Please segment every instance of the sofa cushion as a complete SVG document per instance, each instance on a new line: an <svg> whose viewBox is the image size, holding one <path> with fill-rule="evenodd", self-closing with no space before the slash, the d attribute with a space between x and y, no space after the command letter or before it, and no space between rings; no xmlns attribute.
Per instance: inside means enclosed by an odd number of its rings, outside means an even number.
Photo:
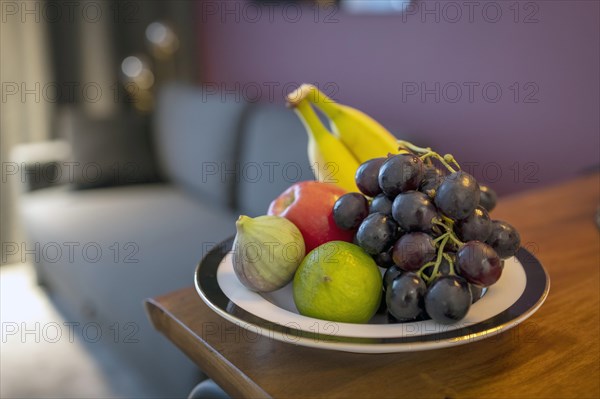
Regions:
<svg viewBox="0 0 600 399"><path fill-rule="evenodd" d="M265 214L271 201L293 183L300 181L314 179L309 163L307 153L307 145L308 139L304 128L297 116L283 105L264 104L254 106L246 118L241 142L240 161L240 174L239 183L236 195L238 208L242 213L254 216Z"/></svg>
<svg viewBox="0 0 600 399"><path fill-rule="evenodd" d="M237 140L241 116L248 105L242 101L227 101L230 97L223 97L219 94L209 94L200 88L171 85L164 88L159 95L155 118L156 148L163 173L170 179L178 183L186 189L213 203L230 205L232 201L231 196L236 177L235 172Z"/></svg>
<svg viewBox="0 0 600 399"><path fill-rule="evenodd" d="M93 322L100 323L103 334L102 341L129 362L149 381L156 381L157 396L169 397L186 395L198 379L198 372L191 362L151 327L144 312L143 299L192 285L195 267L204 254L217 243L235 232L235 215L194 199L170 184L150 184L90 190L74 191L61 187L40 190L24 195L20 203L22 218L28 237L26 260L37 264L41 277L71 313L69 319L84 324ZM113 331L115 324L121 329L120 339L115 341ZM38 263L31 250L38 248Z"/></svg>
<svg viewBox="0 0 600 399"><path fill-rule="evenodd" d="M66 110L61 116L60 129L69 139L71 146L71 161L74 162L73 175L68 181L75 189L85 189L129 184L150 183L159 181L158 170L150 132L149 118L132 112L122 112L109 118L92 118L77 110ZM62 175L68 175L67 170L63 170Z"/></svg>

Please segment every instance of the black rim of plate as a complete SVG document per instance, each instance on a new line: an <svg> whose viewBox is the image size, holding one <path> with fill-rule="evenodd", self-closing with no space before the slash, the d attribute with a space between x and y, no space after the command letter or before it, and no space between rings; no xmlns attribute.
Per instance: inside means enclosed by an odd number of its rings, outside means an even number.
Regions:
<svg viewBox="0 0 600 399"><path fill-rule="evenodd" d="M262 329L278 333L290 338L299 338L320 341L372 345L391 344L414 344L430 342L474 340L478 337L490 336L515 326L531 311L538 308L545 299L549 290L549 277L539 261L530 252L523 248L518 249L516 256L523 268L526 276L526 286L524 291L517 301L504 311L486 320L461 328L424 335L412 335L403 337L387 338L364 338L341 336L333 334L310 332L288 326L281 325L259 317L235 305L223 292L218 284L216 274L221 261L231 250L234 238L232 237L215 246L202 260L196 269L195 278L196 287L202 297L219 313L226 314L232 319L236 320L243 328ZM325 323L336 323L323 321Z"/></svg>

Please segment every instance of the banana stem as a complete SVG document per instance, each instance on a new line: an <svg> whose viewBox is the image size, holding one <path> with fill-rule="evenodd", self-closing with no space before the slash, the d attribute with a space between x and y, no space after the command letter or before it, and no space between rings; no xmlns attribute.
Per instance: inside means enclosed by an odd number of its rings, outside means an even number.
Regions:
<svg viewBox="0 0 600 399"><path fill-rule="evenodd" d="M310 84L303 84L296 90L288 94L287 99L289 107L298 107L299 104L307 100L322 111L330 120L334 120L340 112L340 110L334 106L335 101L329 97L315 86Z"/></svg>
<svg viewBox="0 0 600 399"><path fill-rule="evenodd" d="M289 93L286 98L288 106L292 107L296 107L307 98L312 102L313 102L311 98L314 97L314 91L318 89L314 85L308 84L303 84L295 90Z"/></svg>

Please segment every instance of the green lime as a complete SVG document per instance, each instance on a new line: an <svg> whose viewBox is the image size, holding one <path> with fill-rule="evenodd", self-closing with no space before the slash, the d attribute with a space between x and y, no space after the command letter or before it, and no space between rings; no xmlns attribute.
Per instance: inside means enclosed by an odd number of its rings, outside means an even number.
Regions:
<svg viewBox="0 0 600 399"><path fill-rule="evenodd" d="M302 315L326 320L353 323L367 323L379 308L382 289L382 279L380 271L372 258L359 247L353 244L341 241L332 241L317 247L306 256L296 272L293 283L293 293L296 306Z"/></svg>

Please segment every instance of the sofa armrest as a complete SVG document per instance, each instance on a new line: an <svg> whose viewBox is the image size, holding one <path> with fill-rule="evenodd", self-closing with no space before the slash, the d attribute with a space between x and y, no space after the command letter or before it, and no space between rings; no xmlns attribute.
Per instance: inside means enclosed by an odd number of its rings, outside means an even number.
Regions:
<svg viewBox="0 0 600 399"><path fill-rule="evenodd" d="M16 145L10 152L10 161L3 165L3 175L8 178L18 182L19 192L23 193L61 184L68 183L70 174L72 174L72 166L69 161L71 157L71 148L69 143L64 140L49 140Z"/></svg>

